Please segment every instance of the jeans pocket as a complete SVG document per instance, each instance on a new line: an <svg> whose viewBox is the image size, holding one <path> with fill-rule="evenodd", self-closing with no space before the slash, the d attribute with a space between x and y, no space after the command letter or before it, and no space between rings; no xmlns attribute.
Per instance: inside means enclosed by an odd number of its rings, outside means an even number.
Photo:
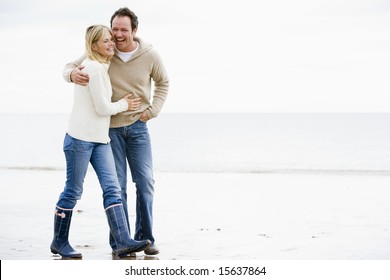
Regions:
<svg viewBox="0 0 390 280"><path fill-rule="evenodd" d="M68 134L66 134L64 139L63 148L64 151L68 150L72 150L73 145L72 140L73 138Z"/></svg>
<svg viewBox="0 0 390 280"><path fill-rule="evenodd" d="M133 124L132 127L132 132L133 136L148 136L149 135L147 123L148 122L144 122L140 120L139 120Z"/></svg>
<svg viewBox="0 0 390 280"><path fill-rule="evenodd" d="M64 151L66 150L77 151L81 152L93 149L94 145L93 143L77 139L67 134L64 141Z"/></svg>

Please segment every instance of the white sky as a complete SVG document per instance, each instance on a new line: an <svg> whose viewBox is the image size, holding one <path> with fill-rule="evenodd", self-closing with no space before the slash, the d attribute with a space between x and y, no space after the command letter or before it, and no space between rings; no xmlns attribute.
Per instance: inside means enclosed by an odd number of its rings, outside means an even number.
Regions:
<svg viewBox="0 0 390 280"><path fill-rule="evenodd" d="M0 0L0 79L1 83L0 104L0 113L67 113L71 110L73 87L62 79L63 66L68 62L79 57L84 52L84 31L87 26L98 23L109 25L109 20L113 12L120 7L127 6L137 14L140 22L138 36L153 44L162 56L171 80L170 94L162 112L385 112L389 112L390 72L390 1L378 0L239 0L144 0L140 1L74 0L61 1L45 0Z"/></svg>

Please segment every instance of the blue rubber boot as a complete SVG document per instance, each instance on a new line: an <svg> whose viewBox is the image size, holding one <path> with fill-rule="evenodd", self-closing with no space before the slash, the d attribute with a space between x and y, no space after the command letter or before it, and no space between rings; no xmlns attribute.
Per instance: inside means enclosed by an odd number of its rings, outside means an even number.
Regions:
<svg viewBox="0 0 390 280"><path fill-rule="evenodd" d="M142 251L150 246L151 244L150 240L137 241L131 239L128 228L124 211L122 204L117 204L108 207L105 211L107 216L108 221L112 237L115 241L115 246L113 250L113 254L119 257L121 257L137 252Z"/></svg>
<svg viewBox="0 0 390 280"><path fill-rule="evenodd" d="M112 249L112 254L115 258L116 254L114 253L116 250L117 245L113 236L110 230L109 235L109 243ZM136 257L136 253L134 252L130 254L128 254L125 256L124 255L120 257L126 257L134 258ZM131 235L130 230L129 228L129 233L131 237ZM128 222L127 223L128 225Z"/></svg>
<svg viewBox="0 0 390 280"><path fill-rule="evenodd" d="M61 255L62 258L82 258L82 254L74 250L70 244L68 240L70 224L71 224L71 220L73 209L62 209L57 206L56 208L54 220L54 237L50 247L52 253Z"/></svg>

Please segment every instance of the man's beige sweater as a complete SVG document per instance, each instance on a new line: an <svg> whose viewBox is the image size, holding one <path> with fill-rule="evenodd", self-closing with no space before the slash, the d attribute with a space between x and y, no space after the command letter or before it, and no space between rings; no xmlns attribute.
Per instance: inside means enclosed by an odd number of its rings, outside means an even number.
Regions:
<svg viewBox="0 0 390 280"><path fill-rule="evenodd" d="M121 99L126 95L130 93L141 98L141 105L138 111L128 111L120 113L111 117L110 127L121 127L133 124L139 119L141 115L145 110L150 119L156 117L160 112L168 94L169 82L168 76L160 57L151 44L145 42L138 38L134 38L139 44L139 48L128 62L124 62L115 54L112 60L108 72L110 77L113 91L112 102L115 102ZM83 56L75 61L66 65L63 74L66 81L71 82L70 75L73 69L79 65L86 58ZM154 93L152 97L152 80L154 83Z"/></svg>

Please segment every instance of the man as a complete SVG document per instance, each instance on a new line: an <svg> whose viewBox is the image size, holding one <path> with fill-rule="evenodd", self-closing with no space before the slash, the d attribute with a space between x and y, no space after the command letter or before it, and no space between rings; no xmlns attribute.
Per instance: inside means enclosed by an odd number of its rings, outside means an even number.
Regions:
<svg viewBox="0 0 390 280"><path fill-rule="evenodd" d="M117 174L121 188L121 194L127 221L129 226L127 199L127 161L130 168L132 179L136 187L136 226L134 240L142 240L149 239L153 244L143 252L148 255L155 255L159 253L153 234L153 205L154 185L152 159L151 144L147 126L147 122L158 115L167 97L169 85L169 80L165 69L159 55L152 46L139 38L135 37L138 26L138 18L129 8L121 8L114 13L111 18L111 26L116 46L116 51L109 68L109 73L113 90L112 102L114 102L122 98L129 93L133 94L134 98L139 98L140 104L137 110L121 113L111 117L110 129L109 134L115 161ZM88 85L88 76L83 72L80 64L84 56L74 62L66 65L64 71L64 77L67 81L83 85ZM110 234L110 242L112 249L117 249ZM154 83L154 92L152 98L152 79Z"/></svg>

